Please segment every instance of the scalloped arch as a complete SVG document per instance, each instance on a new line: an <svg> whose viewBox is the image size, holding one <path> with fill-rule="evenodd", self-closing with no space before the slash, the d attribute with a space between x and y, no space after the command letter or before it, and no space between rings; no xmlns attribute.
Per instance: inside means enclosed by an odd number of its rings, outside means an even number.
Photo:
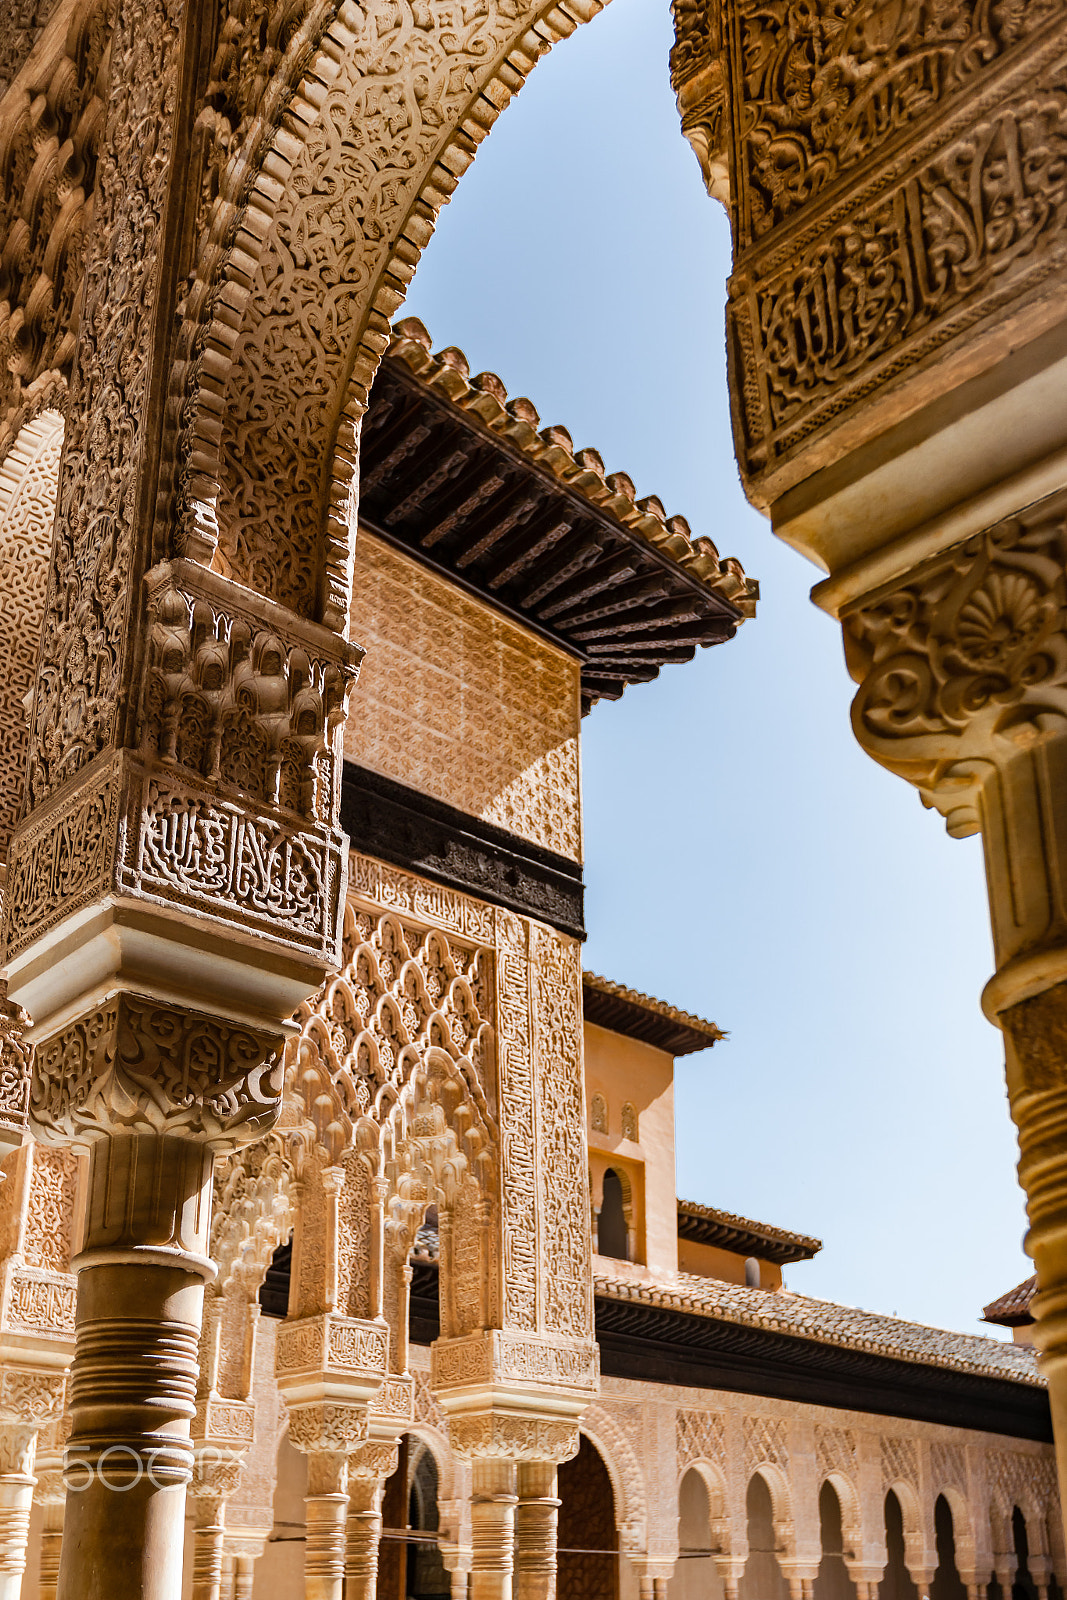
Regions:
<svg viewBox="0 0 1067 1600"><path fill-rule="evenodd" d="M182 446L182 537L197 559L213 560L262 591L339 629L346 624L351 580L359 422L388 332L437 217L493 123L545 51L602 8L602 0L525 5L519 0L491 0L476 19L455 27L451 12L435 13L410 1L358 8L347 0L331 11L313 59L304 68L265 148L243 167L244 206L235 207L236 169L230 172L200 256L183 335L186 359L175 367L186 424ZM278 81L301 71L301 54L293 49L264 99L282 104Z"/></svg>

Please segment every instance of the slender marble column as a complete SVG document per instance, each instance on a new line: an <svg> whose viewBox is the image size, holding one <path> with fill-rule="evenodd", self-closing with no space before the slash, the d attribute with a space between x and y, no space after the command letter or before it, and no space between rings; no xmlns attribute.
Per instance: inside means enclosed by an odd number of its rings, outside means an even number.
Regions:
<svg viewBox="0 0 1067 1600"><path fill-rule="evenodd" d="M178 1137L115 1134L94 1141L90 1169L86 1246L76 1263L79 1276L77 1343L70 1381L71 1432L67 1450L68 1496L57 1600L180 1600L186 1488L193 1467L189 1428L195 1409L198 1347L204 1284L215 1272L206 1254L213 1160L206 1146Z"/></svg>
<svg viewBox="0 0 1067 1600"><path fill-rule="evenodd" d="M306 1500L307 1536L305 1563L305 1600L343 1600L346 1548L346 1520L348 1503L347 1480L347 1459L344 1454L315 1452L308 1455L308 1492Z"/></svg>
<svg viewBox="0 0 1067 1600"><path fill-rule="evenodd" d="M0 1425L0 1600L19 1600L26 1561L26 1552L34 1484L33 1469L38 1430L36 1426L7 1422Z"/></svg>
<svg viewBox="0 0 1067 1600"><path fill-rule="evenodd" d="M345 1569L345 1600L375 1600L377 1586L379 1545L382 1526L381 1500L383 1487L380 1479L352 1476L349 1483L349 1491Z"/></svg>
<svg viewBox="0 0 1067 1600"><path fill-rule="evenodd" d="M512 1462L489 1459L475 1459L472 1466L471 1534L472 1538L472 1561L469 1590L470 1600L512 1600L513 1550L516 1504L516 1468Z"/></svg>
<svg viewBox="0 0 1067 1600"><path fill-rule="evenodd" d="M557 1468L554 1462L524 1462L519 1464L517 1479L518 1499L515 1528L515 1600L555 1600L557 1581L557 1530L560 1501L557 1496Z"/></svg>

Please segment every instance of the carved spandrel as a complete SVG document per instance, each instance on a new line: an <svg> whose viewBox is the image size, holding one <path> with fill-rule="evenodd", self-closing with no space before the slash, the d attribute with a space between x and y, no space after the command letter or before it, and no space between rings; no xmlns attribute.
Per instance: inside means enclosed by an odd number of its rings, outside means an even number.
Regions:
<svg viewBox="0 0 1067 1600"><path fill-rule="evenodd" d="M1003 315L1030 300L1029 335L1056 319L1046 285L1062 268L1065 207L1063 158L1067 143L1067 82L1063 74L1064 13L1052 0L1002 7L928 0L890 9L873 0L737 1L726 8L721 39L707 17L712 8L677 0L673 75L683 121L715 193L711 164L729 154L735 260L729 314L736 447L751 495L770 503L870 430L906 416L924 370L967 337L969 372L996 361Z"/></svg>
<svg viewBox="0 0 1067 1600"><path fill-rule="evenodd" d="M743 107L741 213L741 241L744 246L786 220L839 176L870 160L897 135L933 121L984 72L1059 15L1057 0L1029 0L1023 5L989 6L961 0L946 5L934 0L893 8L873 0L737 0L732 46L734 69Z"/></svg>
<svg viewBox="0 0 1067 1600"><path fill-rule="evenodd" d="M29 799L36 806L85 768L116 739L120 695L128 673L131 562L144 496L141 476L149 433L157 418L151 388L158 379L153 354L179 65L179 5L176 0L148 0L133 13L120 10L110 52L107 110L97 163L97 187L84 276L48 596L32 720Z"/></svg>

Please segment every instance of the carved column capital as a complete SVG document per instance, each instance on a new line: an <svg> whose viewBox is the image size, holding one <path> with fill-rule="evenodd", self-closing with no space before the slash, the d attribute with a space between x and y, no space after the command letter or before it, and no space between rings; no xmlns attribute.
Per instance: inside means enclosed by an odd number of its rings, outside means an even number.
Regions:
<svg viewBox="0 0 1067 1600"><path fill-rule="evenodd" d="M1067 494L1060 493L916 565L905 578L850 604L843 616L847 664L859 687L852 709L853 728L861 745L881 764L916 785L924 803L941 811L953 836L983 833L998 972L986 995L989 1015L1067 975L1067 881L1060 869L1063 810L1055 798L1067 778Z"/></svg>
<svg viewBox="0 0 1067 1600"><path fill-rule="evenodd" d="M514 1415L497 1412L449 1417L449 1440L454 1455L460 1460L559 1463L569 1459L578 1453L580 1440L577 1422L563 1419Z"/></svg>
<svg viewBox="0 0 1067 1600"><path fill-rule="evenodd" d="M281 1032L244 1025L225 1018L178 1008L136 994L121 993L37 1044L33 1059L29 1113L36 1136L42 1140L88 1142L113 1134L179 1135L221 1151L261 1136L276 1119L282 1092Z"/></svg>
<svg viewBox="0 0 1067 1600"><path fill-rule="evenodd" d="M366 1441L368 1428L367 1409L365 1405L332 1400L289 1405L289 1438L295 1448L308 1455L346 1456Z"/></svg>
<svg viewBox="0 0 1067 1600"><path fill-rule="evenodd" d="M847 665L860 687L853 704L853 728L861 744L877 761L917 785L925 801L943 812L954 835L978 831L978 798L989 764L1000 764L1037 742L1067 735L1067 496L1059 495L915 566L903 581L867 596L846 610L843 620Z"/></svg>

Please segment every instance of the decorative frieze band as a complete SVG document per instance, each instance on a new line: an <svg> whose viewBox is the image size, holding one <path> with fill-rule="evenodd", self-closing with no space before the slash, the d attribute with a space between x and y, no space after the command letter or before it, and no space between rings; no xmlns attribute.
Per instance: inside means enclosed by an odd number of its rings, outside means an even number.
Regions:
<svg viewBox="0 0 1067 1600"><path fill-rule="evenodd" d="M304 952L326 962L336 959L336 927L346 879L347 850L343 834L320 824L295 825L291 816L258 812L158 764L149 768L127 753L120 753L99 764L54 806L32 815L12 840L7 896L7 959L15 958L59 922L110 893L190 911L253 936Z"/></svg>
<svg viewBox="0 0 1067 1600"><path fill-rule="evenodd" d="M438 1339L432 1347L431 1384L434 1390L444 1390L478 1384L525 1384L596 1392L599 1382L599 1357L596 1341L573 1342L534 1337L522 1337L494 1330L457 1339Z"/></svg>

